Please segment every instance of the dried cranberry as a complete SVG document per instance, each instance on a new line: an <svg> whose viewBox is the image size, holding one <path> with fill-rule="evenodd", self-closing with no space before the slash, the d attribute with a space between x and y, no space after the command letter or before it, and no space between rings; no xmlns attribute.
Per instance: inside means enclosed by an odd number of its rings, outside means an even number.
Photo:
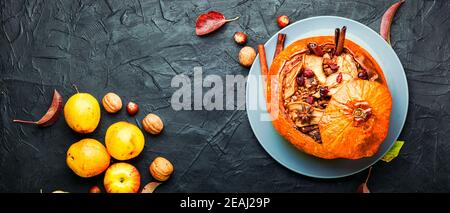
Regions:
<svg viewBox="0 0 450 213"><path fill-rule="evenodd" d="M338 70L338 68L340 67L335 64L329 64L329 67L333 70Z"/></svg>
<svg viewBox="0 0 450 213"><path fill-rule="evenodd" d="M312 105L314 102L314 97L310 96L309 95L306 99L306 102Z"/></svg>
<svg viewBox="0 0 450 213"><path fill-rule="evenodd" d="M298 76L296 80L297 80L298 87L299 86L303 86L305 84L305 80L303 76L301 75L299 76Z"/></svg>
<svg viewBox="0 0 450 213"><path fill-rule="evenodd" d="M303 73L303 74L305 77L310 78L314 76L314 74L312 70L310 69L305 69Z"/></svg>
<svg viewBox="0 0 450 213"><path fill-rule="evenodd" d="M329 90L327 87L321 87L320 89L320 93L321 97L324 97L328 94Z"/></svg>
<svg viewBox="0 0 450 213"><path fill-rule="evenodd" d="M342 76L342 72L341 74L340 72L336 78L336 82L338 83L341 83L343 78Z"/></svg>
<svg viewBox="0 0 450 213"><path fill-rule="evenodd" d="M365 80L368 79L368 76L366 71L362 71L358 73L358 78Z"/></svg>

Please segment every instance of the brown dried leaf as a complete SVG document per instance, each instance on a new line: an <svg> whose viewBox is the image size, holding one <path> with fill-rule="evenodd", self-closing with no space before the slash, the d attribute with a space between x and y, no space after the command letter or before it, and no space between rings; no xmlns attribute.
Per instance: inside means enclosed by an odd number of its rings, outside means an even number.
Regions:
<svg viewBox="0 0 450 213"><path fill-rule="evenodd" d="M390 45L390 30L393 19L398 9L405 1L406 0L400 0L400 1L394 4L390 7L387 9L382 18L381 24L380 27L380 34Z"/></svg>
<svg viewBox="0 0 450 213"><path fill-rule="evenodd" d="M358 187L357 192L360 193L370 193L370 189L369 191L367 184L365 183L363 183Z"/></svg>
<svg viewBox="0 0 450 213"><path fill-rule="evenodd" d="M52 102L47 111L41 118L40 120L36 121L28 121L16 119L12 121L18 123L33 124L44 127L49 126L56 122L60 115L62 111L62 105L63 99L62 97L57 90L54 90L54 92Z"/></svg>
<svg viewBox="0 0 450 213"><path fill-rule="evenodd" d="M154 191L161 183L157 182L151 182L147 184L143 187L143 188L141 192L142 193L153 193Z"/></svg>
<svg viewBox="0 0 450 213"><path fill-rule="evenodd" d="M370 167L369 170L368 174L364 183L360 184L357 190L358 193L370 193L370 191L367 184L370 177L372 171L372 167Z"/></svg>

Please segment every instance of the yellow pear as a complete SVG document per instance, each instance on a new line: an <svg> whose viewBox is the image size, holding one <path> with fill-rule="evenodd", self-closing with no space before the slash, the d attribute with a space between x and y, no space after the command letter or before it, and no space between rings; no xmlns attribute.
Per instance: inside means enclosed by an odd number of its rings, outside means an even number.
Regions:
<svg viewBox="0 0 450 213"><path fill-rule="evenodd" d="M77 93L70 97L66 103L64 107L64 116L67 123L70 128L79 133L91 133L95 130L99 123L101 115L100 112L100 107L99 103L96 98L91 95L87 93Z"/></svg>
<svg viewBox="0 0 450 213"><path fill-rule="evenodd" d="M127 160L135 157L139 155L142 151L144 147L145 141L144 135L140 129L136 125L126 122L121 121L113 124L107 129L105 138L105 142L107 149L111 156L118 160Z"/></svg>

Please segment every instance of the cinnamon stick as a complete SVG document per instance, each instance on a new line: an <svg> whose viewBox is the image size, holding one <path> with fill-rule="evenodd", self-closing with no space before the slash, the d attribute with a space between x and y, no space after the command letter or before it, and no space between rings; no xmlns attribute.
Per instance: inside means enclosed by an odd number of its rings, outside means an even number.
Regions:
<svg viewBox="0 0 450 213"><path fill-rule="evenodd" d="M347 26L343 26L341 30L340 30L337 46L336 51L336 55L340 55L343 52L345 39L346 27Z"/></svg>
<svg viewBox="0 0 450 213"><path fill-rule="evenodd" d="M284 47L284 45L286 34L280 33L278 35L276 47L274 55L273 59L274 57L274 60L283 49Z"/></svg>
<svg viewBox="0 0 450 213"><path fill-rule="evenodd" d="M335 44L335 51L337 49L338 43L339 38L340 30L341 29L337 28L335 30L335 42L334 40Z"/></svg>
<svg viewBox="0 0 450 213"><path fill-rule="evenodd" d="M266 57L265 48L263 44L260 44L257 46L258 50L260 63L261 73L264 81L265 83L266 79L268 72L267 58Z"/></svg>
<svg viewBox="0 0 450 213"><path fill-rule="evenodd" d="M259 44L258 47L259 58L260 60L261 74L265 76L268 74L268 68L266 55L265 50L265 48L263 44Z"/></svg>

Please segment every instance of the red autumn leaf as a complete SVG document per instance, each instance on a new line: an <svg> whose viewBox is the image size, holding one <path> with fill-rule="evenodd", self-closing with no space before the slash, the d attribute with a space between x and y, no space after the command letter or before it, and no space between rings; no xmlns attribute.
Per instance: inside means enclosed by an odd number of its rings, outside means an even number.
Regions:
<svg viewBox="0 0 450 213"><path fill-rule="evenodd" d="M404 0L400 0L400 1L394 4L390 7L387 9L382 18L380 28L380 34L390 45L390 30L393 19L394 15L395 17L396 12L401 5L406 1Z"/></svg>
<svg viewBox="0 0 450 213"><path fill-rule="evenodd" d="M205 35L210 33L218 29L224 25L225 23L236 20L240 17L237 17L229 20L225 19L225 17L222 13L215 11L210 11L207 13L205 13L198 16L196 22L196 34L199 36Z"/></svg>

